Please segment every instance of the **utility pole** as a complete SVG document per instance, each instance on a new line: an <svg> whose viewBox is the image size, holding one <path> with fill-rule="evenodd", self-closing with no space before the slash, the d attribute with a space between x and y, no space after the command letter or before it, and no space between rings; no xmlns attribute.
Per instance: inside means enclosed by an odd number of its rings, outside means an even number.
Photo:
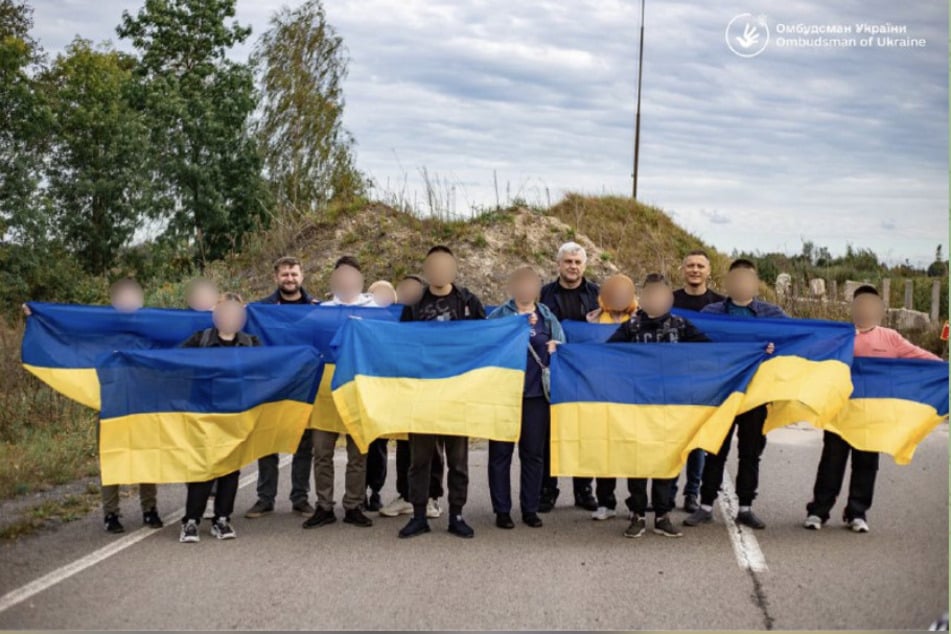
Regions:
<svg viewBox="0 0 951 634"><path fill-rule="evenodd" d="M645 0L641 0L641 10L640 33L637 86L637 96L635 122L634 146L633 179L633 186L632 195L635 200L637 199L640 129L641 109L641 92L642 76L644 41L644 14Z"/></svg>

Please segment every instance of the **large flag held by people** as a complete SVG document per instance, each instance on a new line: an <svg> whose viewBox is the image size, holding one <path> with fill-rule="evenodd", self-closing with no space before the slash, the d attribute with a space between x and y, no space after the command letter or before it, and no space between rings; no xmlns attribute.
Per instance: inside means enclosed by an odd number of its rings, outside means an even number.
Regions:
<svg viewBox="0 0 951 634"><path fill-rule="evenodd" d="M211 326L211 313L182 310L145 308L134 312L122 312L108 306L80 306L29 302L31 315L27 320L21 351L22 361L25 368L56 391L88 407L100 409L100 390L96 370L97 359L116 350L140 350L175 347L195 332Z"/></svg>
<svg viewBox="0 0 951 634"><path fill-rule="evenodd" d="M334 402L331 390L331 382L335 371L334 354L331 344L340 327L350 318L387 321L398 321L403 306L395 305L384 308L349 306L291 305L253 304L248 306L248 331L259 336L265 345L310 345L316 348L324 358L325 364L308 427L336 433L348 433Z"/></svg>
<svg viewBox="0 0 951 634"><path fill-rule="evenodd" d="M523 316L503 319L478 321L393 323L352 319L341 329L332 384L334 400L348 430L361 451L366 451L370 442L379 437L405 433L425 433L475 437L514 442L519 436L529 331L527 320Z"/></svg>
<svg viewBox="0 0 951 634"><path fill-rule="evenodd" d="M595 344L561 345L552 358L552 406L551 467L553 475L624 477L676 477L692 448L699 448L714 452L718 450L745 397L744 393L765 355L763 347L757 344Z"/></svg>
<svg viewBox="0 0 951 634"><path fill-rule="evenodd" d="M262 456L281 452L294 453L311 413L322 364L319 353L310 346L278 347L178 349L135 351L117 351L100 360L97 370L101 390L100 445L102 484L150 482L160 483L202 481L230 473Z"/></svg>

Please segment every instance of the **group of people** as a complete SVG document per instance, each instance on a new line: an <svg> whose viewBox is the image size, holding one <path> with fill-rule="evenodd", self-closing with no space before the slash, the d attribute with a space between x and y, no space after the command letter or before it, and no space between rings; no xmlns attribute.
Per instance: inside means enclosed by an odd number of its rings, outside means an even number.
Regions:
<svg viewBox="0 0 951 634"><path fill-rule="evenodd" d="M585 276L587 257L583 246L569 241L556 252L557 278L545 285L537 270L525 265L509 274L509 299L488 314L478 296L457 282L457 260L451 249L441 245L429 249L419 275L407 275L395 286L381 279L364 290L365 280L358 261L348 255L337 259L330 277L330 299L321 300L304 290L302 262L292 257L279 258L273 268L276 290L260 303L379 307L403 304L401 321L447 321L526 316L530 328L519 440L519 507L522 523L535 529L544 525L540 515L553 511L560 495L559 480L551 475L550 436L551 424L546 375L552 357L566 340L561 323L568 320L618 324L608 343L697 343L710 341L688 318L680 316L686 311L720 314L740 319L788 317L781 308L757 298L760 283L754 262L738 258L730 264L722 295L709 287L710 259L702 250L689 251L682 260L683 287L675 290L664 274L650 273L638 286L624 274L611 275L600 287ZM449 533L471 539L475 532L462 516L468 493L468 439L462 436L410 434L407 440L396 440L395 498L384 505L380 495L388 476L388 439L376 439L362 455L351 438L346 436L347 459L343 500L344 522L359 527L373 526L368 512L384 517L410 516L398 535L408 539L431 531L429 521L443 515L440 499L447 494ZM688 514L682 526L693 527L713 522L713 505L719 493L734 432L738 443L737 523L756 529L767 526L751 509L759 486L759 462L765 448L766 405L738 415L716 454L694 449L686 462L682 507ZM852 471L843 521L856 533L867 532L879 454L855 449L839 436L827 431L804 527L817 531L825 525L842 488L847 460L851 457ZM339 433L307 429L292 458L290 500L294 511L306 517L302 527L309 530L336 522L333 454ZM188 283L186 298L190 310L212 311L213 326L190 337L182 347L258 346L261 341L244 331L246 316L243 298L233 293L220 293L212 281L201 278ZM852 300L856 356L938 359L935 355L910 343L894 330L881 326L886 306L873 286L859 286ZM198 542L201 519L211 519L211 534L221 540L237 536L231 523L239 477L237 471L210 481L189 483L180 541ZM624 537L639 538L647 532L647 514L653 512L653 532L670 538L683 535L669 515L676 505L677 479L632 479L627 480L629 521ZM515 443L489 441L488 480L496 527L514 529L511 475ZM615 478L572 478L573 503L600 522L617 516ZM274 512L278 486L279 457L271 454L258 460L257 500L243 516L255 520ZM143 306L143 289L131 278L114 283L109 295L116 310L133 311ZM102 497L106 531L120 533L118 486L103 486ZM144 523L156 529L163 525L156 508L156 485L140 484L139 491ZM310 504L310 471L314 473L315 507Z"/></svg>

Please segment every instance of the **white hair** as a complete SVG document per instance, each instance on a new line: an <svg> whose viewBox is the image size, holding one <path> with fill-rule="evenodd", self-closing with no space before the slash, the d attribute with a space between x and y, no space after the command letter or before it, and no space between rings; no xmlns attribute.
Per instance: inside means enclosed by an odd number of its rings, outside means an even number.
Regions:
<svg viewBox="0 0 951 634"><path fill-rule="evenodd" d="M586 252L583 246L572 240L561 245L557 253L556 261L559 262L567 255L580 254L583 262L586 262L587 258Z"/></svg>

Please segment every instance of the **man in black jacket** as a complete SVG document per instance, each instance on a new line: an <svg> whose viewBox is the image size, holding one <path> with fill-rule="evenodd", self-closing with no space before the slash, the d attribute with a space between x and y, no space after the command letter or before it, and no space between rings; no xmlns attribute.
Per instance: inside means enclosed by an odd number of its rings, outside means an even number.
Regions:
<svg viewBox="0 0 951 634"><path fill-rule="evenodd" d="M586 252L582 246L574 242L567 242L560 247L557 256L558 278L543 287L541 291L540 301L548 307L560 321L568 320L585 321L588 313L598 308L599 286L584 277L586 265ZM544 455L544 472L539 512L550 512L554 507L560 492L557 478L551 476L550 431L546 439ZM588 478L573 478L575 505L590 511L595 511L598 507L592 491L592 480Z"/></svg>
<svg viewBox="0 0 951 634"><path fill-rule="evenodd" d="M302 285L303 278L301 262L295 257L282 257L274 263L274 277L277 288L271 295L258 301L263 304L318 304L316 300L305 291ZM305 429L298 447L293 457L291 472L292 487L290 497L295 512L308 517L314 513L314 508L309 504L310 477L313 454L311 429ZM279 456L273 453L258 460L259 477L257 485L258 500L245 514L245 518L257 518L273 512L277 492L279 476Z"/></svg>
<svg viewBox="0 0 951 634"><path fill-rule="evenodd" d="M468 479L468 437L426 434L410 434L409 496L413 507L413 516L399 534L401 538L413 537L430 531L427 516L427 505L430 489L431 467L434 451L440 443L444 446L446 463L448 468L447 481L449 508L449 532L463 538L472 538L475 531L463 520L462 511L467 499ZM435 246L428 251L424 264L424 273L429 284L416 304L404 308L400 321L449 321L469 319L485 319L485 311L479 299L465 288L456 285L457 262L451 250L444 246Z"/></svg>

